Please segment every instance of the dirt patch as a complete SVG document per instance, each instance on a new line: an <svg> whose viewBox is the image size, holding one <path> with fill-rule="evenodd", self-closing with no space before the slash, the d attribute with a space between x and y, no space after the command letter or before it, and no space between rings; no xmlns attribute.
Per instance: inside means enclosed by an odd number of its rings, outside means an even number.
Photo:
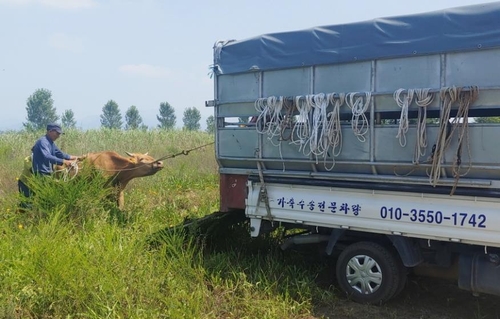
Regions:
<svg viewBox="0 0 500 319"><path fill-rule="evenodd" d="M283 264L292 264L315 277L315 283L321 288L327 291L333 291L335 297L330 300L315 301L313 296L312 302L318 304L313 307L310 319L328 318L363 319L381 319L394 318L417 319L500 319L500 297L483 294L475 296L470 292L458 288L457 280L450 277L456 277L457 269L441 269L441 276L450 278L444 279L420 275L426 273L426 269L419 269L418 275L413 273L409 274L406 285L400 295L385 304L379 306L358 304L348 299L343 292L338 289L335 275L335 263L337 251L334 251L334 256L325 256L325 244L295 246L283 252L277 253L274 240L260 238L249 241L247 229L235 227L227 227L224 220L216 220L212 234L222 234L221 238L212 238L210 251L222 252L228 250L235 250L254 255L258 259L267 254L273 254L273 258L280 259ZM435 270L427 273L436 274ZM242 264L242 269L247 266Z"/></svg>
<svg viewBox="0 0 500 319"><path fill-rule="evenodd" d="M400 318L409 319L500 319L500 297L486 294L475 296L470 292L458 288L456 273L457 269L441 269L442 273L431 267L421 267L410 273L405 287L399 296L380 306L359 304L348 299L346 295L338 289L335 274L335 256L327 257L318 253L324 251L323 247L319 246L314 249L310 246L305 250L306 245L290 250L288 254L296 254L311 264L323 265L316 278L317 285L324 289L333 291L337 298L332 302L314 307L311 318L374 319ZM422 276L422 274L440 274L440 278Z"/></svg>
<svg viewBox="0 0 500 319"><path fill-rule="evenodd" d="M470 292L459 289L457 283L446 280L433 278L409 275L406 287L398 297L381 306L363 305L350 301L339 291L335 292L338 298L332 305L316 307L313 314L318 318L338 318L375 319L382 318L433 319L487 319L500 318L500 297L488 295L473 296ZM320 285L326 285L325 278L330 275L323 275L318 278L323 281ZM330 278L332 286L336 284L334 278Z"/></svg>

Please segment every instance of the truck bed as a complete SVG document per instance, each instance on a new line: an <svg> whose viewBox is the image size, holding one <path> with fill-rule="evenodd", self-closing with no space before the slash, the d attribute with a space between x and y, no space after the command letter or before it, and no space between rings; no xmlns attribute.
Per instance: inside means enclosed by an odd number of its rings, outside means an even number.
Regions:
<svg viewBox="0 0 500 319"><path fill-rule="evenodd" d="M500 116L500 3L491 3L413 15L264 35L244 40L217 42L214 51L215 96L216 136L216 154L222 174L258 175L260 170L264 176L307 178L322 180L380 182L403 185L452 186L456 188L478 188L486 190L485 194L497 191L500 187L500 149L496 144L500 125L474 122L472 118ZM341 145L322 150L300 136L302 127L309 125L308 138L314 135L320 139L330 132L321 131L327 122L314 122L315 109L303 113L304 101L323 95L353 97L368 102L362 118L355 118L352 108L345 101L339 108ZM408 127L404 134L400 134L403 110L393 96L397 91L424 90L434 98L425 108L427 116L426 144L417 151L417 128L419 107L415 97L407 108ZM440 145L439 138L464 122L464 115L451 124L461 107L459 100L451 104L449 117L442 117L447 97L443 93L455 89L467 92L477 88L479 94L466 109L467 124L461 136L455 130L438 160L433 160L436 146ZM289 108L289 123L267 121L262 115L262 105L269 105L269 98L283 101L282 119ZM353 123L366 126L362 139L353 128ZM326 102L325 114L333 113L334 103ZM447 122L449 128L443 129L442 124Z"/></svg>

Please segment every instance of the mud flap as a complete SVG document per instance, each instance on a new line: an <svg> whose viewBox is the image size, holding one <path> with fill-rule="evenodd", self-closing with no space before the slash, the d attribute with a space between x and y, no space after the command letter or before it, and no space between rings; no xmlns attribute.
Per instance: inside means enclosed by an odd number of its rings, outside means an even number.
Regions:
<svg viewBox="0 0 500 319"><path fill-rule="evenodd" d="M409 238L396 235L387 235L387 236L395 247L405 267L414 267L422 263L424 259L421 251L419 247L413 243L413 241Z"/></svg>

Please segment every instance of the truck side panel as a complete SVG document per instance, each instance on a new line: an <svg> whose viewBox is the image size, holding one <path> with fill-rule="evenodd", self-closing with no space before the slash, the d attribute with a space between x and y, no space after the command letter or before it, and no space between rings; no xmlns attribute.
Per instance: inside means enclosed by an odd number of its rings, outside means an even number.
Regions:
<svg viewBox="0 0 500 319"><path fill-rule="evenodd" d="M493 247L500 247L500 214L498 214L499 200L494 198L472 200L465 196L456 196L382 191L355 189L332 188L300 185L266 184L267 192L272 214L269 216L263 203L259 200L260 184L249 182L249 190L246 214L249 218L262 219L313 226L345 229L450 242L472 244Z"/></svg>

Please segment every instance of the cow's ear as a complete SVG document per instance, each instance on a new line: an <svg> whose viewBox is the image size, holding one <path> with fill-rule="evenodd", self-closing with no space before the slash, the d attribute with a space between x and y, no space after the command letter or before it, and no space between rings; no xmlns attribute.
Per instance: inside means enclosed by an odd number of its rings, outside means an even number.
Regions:
<svg viewBox="0 0 500 319"><path fill-rule="evenodd" d="M133 157L134 157L134 154L129 152L125 152L128 156Z"/></svg>

